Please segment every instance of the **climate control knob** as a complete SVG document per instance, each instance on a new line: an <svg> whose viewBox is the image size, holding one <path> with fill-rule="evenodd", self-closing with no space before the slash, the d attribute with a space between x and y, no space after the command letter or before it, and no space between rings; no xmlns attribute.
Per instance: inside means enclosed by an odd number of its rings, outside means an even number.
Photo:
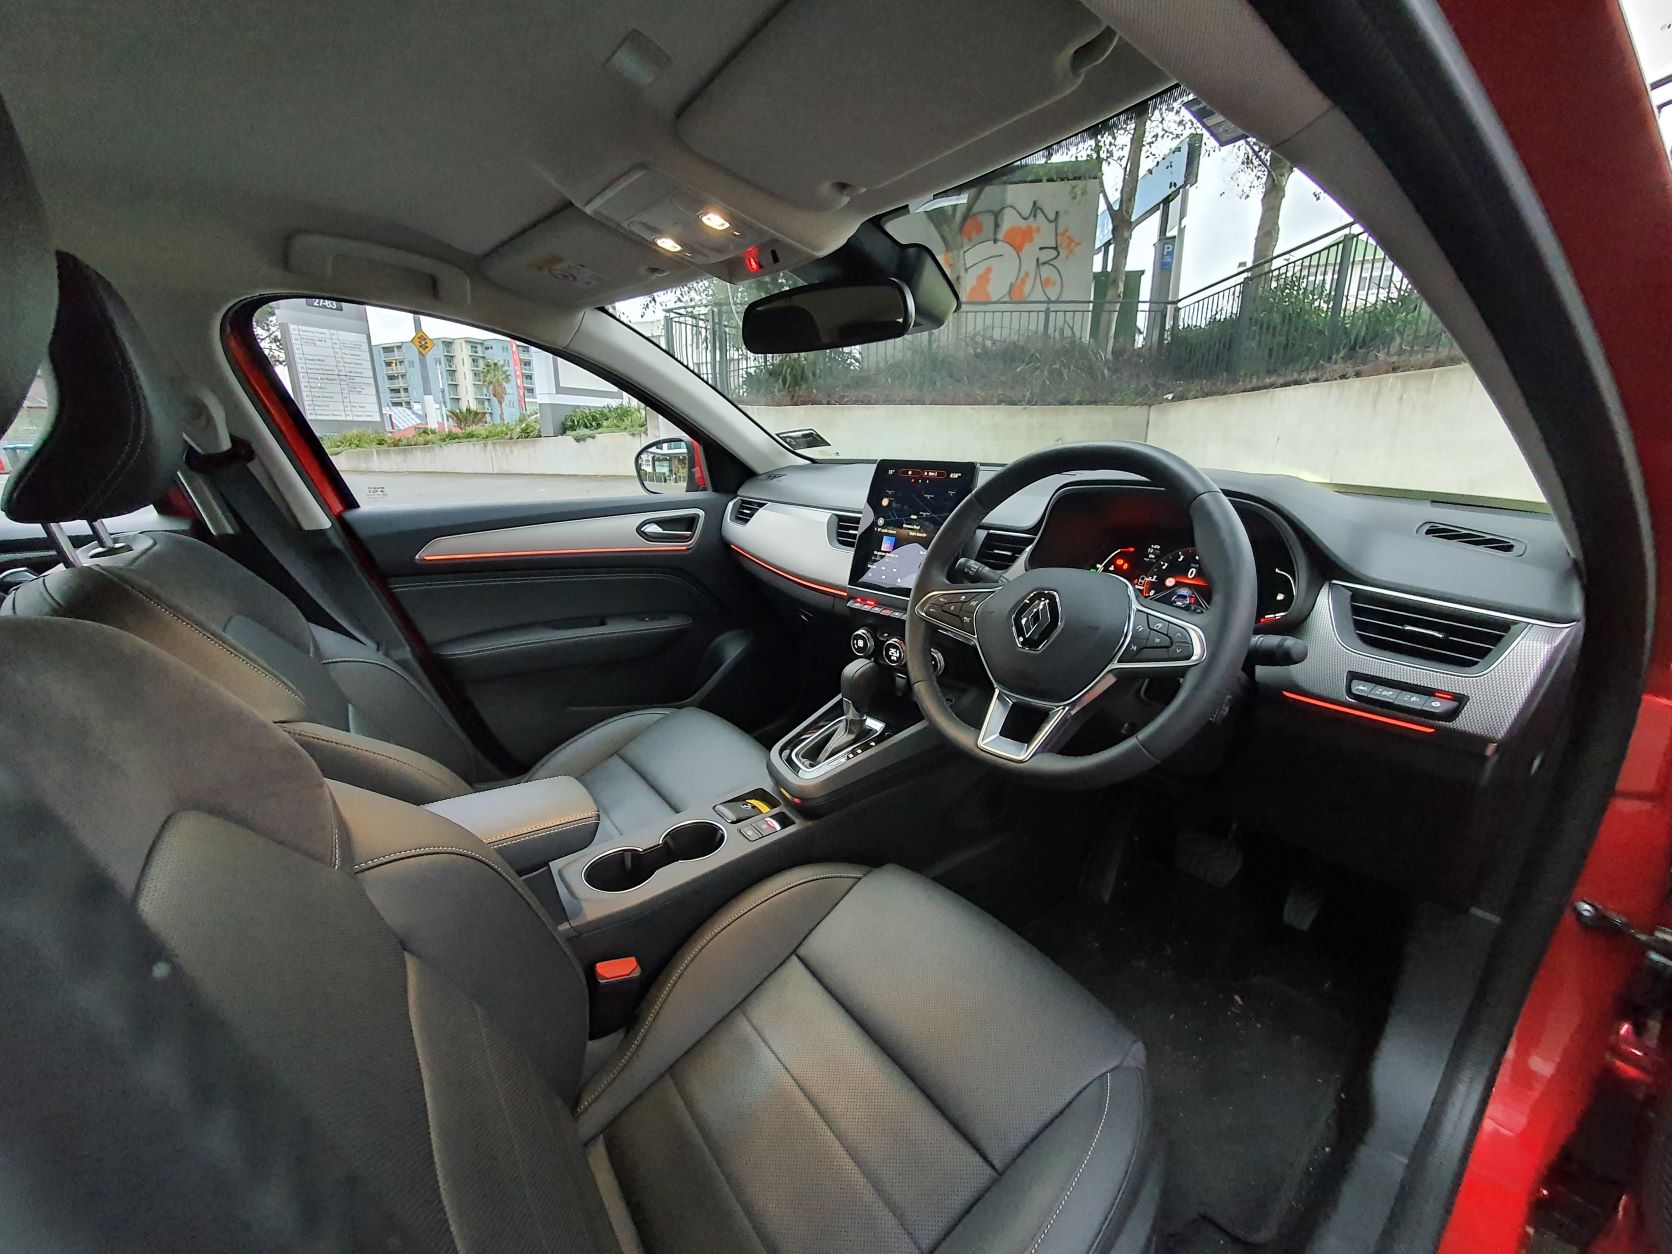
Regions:
<svg viewBox="0 0 1672 1254"><path fill-rule="evenodd" d="M850 650L857 656L862 658L871 657L875 647L875 641L871 632L864 628L857 628L850 634Z"/></svg>
<svg viewBox="0 0 1672 1254"><path fill-rule="evenodd" d="M905 649L901 640L890 637L883 642L880 653L881 659L885 664L896 669L903 669L905 665Z"/></svg>

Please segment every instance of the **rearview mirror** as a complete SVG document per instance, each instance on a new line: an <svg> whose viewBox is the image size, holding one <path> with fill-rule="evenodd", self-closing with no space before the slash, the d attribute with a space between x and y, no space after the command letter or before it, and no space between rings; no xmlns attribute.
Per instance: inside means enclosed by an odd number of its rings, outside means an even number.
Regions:
<svg viewBox="0 0 1672 1254"><path fill-rule="evenodd" d="M642 488L649 494L668 494L683 493L695 490L693 468L696 461L692 444L684 438L665 438L650 443L639 450L635 458L635 469Z"/></svg>
<svg viewBox="0 0 1672 1254"><path fill-rule="evenodd" d="M907 286L894 278L859 282L840 280L803 286L763 297L748 305L741 323L744 346L754 354L787 354L853 346L902 337L911 330L915 319L914 301Z"/></svg>

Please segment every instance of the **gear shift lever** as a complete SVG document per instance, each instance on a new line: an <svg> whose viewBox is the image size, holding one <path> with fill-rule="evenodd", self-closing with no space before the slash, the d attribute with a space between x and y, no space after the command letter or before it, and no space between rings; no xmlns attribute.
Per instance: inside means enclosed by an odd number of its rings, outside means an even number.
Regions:
<svg viewBox="0 0 1672 1254"><path fill-rule="evenodd" d="M871 730L867 724L867 716L890 677L884 667L869 659L861 658L850 662L842 671L840 685L843 713L840 718L831 720L809 736L796 751L796 757L816 767L832 760L868 738Z"/></svg>
<svg viewBox="0 0 1672 1254"><path fill-rule="evenodd" d="M859 658L845 665L840 677L839 688L844 710L844 730L850 738L857 737L864 729L866 718L888 679L888 674L882 666L869 658Z"/></svg>

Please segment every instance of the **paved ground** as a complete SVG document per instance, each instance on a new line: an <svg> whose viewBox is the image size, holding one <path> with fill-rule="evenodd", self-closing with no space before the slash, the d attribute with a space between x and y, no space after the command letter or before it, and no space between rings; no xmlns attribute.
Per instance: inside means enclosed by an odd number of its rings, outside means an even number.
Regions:
<svg viewBox="0 0 1672 1254"><path fill-rule="evenodd" d="M439 505L478 503L488 501L550 501L645 495L635 477L609 477L428 473L345 473L344 478L362 505Z"/></svg>

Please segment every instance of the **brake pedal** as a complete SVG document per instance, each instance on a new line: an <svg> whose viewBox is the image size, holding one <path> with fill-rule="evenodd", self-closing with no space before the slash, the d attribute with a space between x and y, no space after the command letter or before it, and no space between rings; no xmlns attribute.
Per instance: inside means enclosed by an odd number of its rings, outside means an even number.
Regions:
<svg viewBox="0 0 1672 1254"><path fill-rule="evenodd" d="M1174 867L1219 890L1227 887L1239 873L1243 862L1243 853L1230 834L1184 828L1177 834L1174 844Z"/></svg>
<svg viewBox="0 0 1672 1254"><path fill-rule="evenodd" d="M1315 883L1304 880L1296 880L1291 886L1285 899L1282 916L1284 924L1298 931L1308 931L1315 921L1325 899L1324 889Z"/></svg>

